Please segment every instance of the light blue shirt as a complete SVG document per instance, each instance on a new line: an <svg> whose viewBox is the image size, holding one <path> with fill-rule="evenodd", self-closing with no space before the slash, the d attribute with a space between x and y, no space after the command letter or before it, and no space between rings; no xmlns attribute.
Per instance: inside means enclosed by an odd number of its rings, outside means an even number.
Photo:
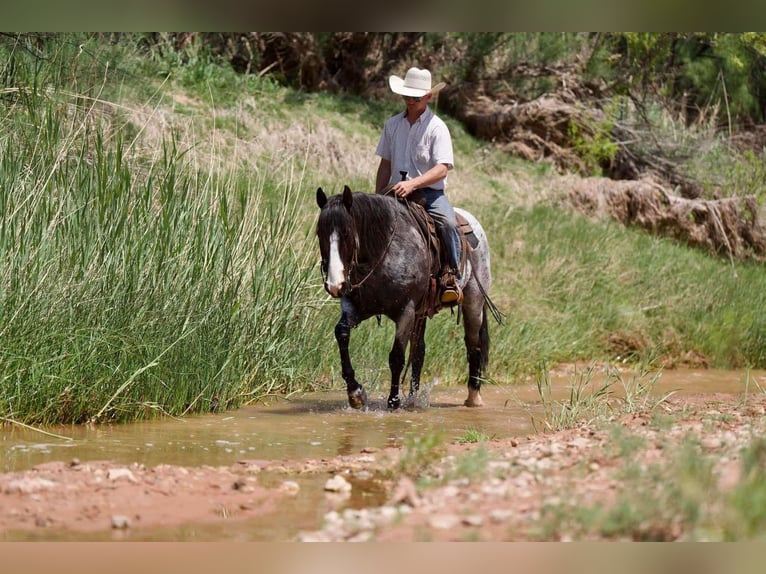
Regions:
<svg viewBox="0 0 766 574"><path fill-rule="evenodd" d="M446 164L450 171L454 166L453 151L450 133L445 123L428 108L411 126L406 117L406 112L397 114L387 120L376 150L376 155L391 162L391 174L389 185L401 180L401 171L406 171L409 179L419 176L438 164ZM434 189L446 190L446 178L429 186Z"/></svg>

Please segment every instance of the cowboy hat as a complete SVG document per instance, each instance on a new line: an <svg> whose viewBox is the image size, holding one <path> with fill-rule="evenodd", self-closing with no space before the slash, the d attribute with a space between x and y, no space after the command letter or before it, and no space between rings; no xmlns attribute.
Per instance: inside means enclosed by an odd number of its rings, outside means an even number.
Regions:
<svg viewBox="0 0 766 574"><path fill-rule="evenodd" d="M421 97L429 93L436 93L446 86L445 82L441 82L432 87L431 82L431 74L429 70L425 69L419 69L415 67L411 67L406 73L404 80L396 75L389 76L389 86L394 93L404 96Z"/></svg>

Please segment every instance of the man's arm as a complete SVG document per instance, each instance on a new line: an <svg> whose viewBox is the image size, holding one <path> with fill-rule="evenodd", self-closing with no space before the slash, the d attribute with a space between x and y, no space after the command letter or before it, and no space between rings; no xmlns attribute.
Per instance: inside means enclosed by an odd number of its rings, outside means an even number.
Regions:
<svg viewBox="0 0 766 574"><path fill-rule="evenodd" d="M443 179L447 176L449 169L446 164L437 164L421 175L413 179L397 182L393 185L391 189L396 196L401 198L406 197L418 188L427 187ZM388 168L390 176L390 163Z"/></svg>
<svg viewBox="0 0 766 574"><path fill-rule="evenodd" d="M390 160L381 159L378 168L376 178L375 193L380 194L387 185L390 179L391 173L391 164Z"/></svg>

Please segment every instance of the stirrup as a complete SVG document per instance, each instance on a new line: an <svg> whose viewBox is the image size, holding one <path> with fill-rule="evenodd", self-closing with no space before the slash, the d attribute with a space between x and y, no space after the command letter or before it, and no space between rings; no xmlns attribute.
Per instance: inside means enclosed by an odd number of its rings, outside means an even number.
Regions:
<svg viewBox="0 0 766 574"><path fill-rule="evenodd" d="M462 291L459 286L456 285L455 287L445 288L442 292L440 299L441 303L445 305L460 305L463 300L463 296Z"/></svg>

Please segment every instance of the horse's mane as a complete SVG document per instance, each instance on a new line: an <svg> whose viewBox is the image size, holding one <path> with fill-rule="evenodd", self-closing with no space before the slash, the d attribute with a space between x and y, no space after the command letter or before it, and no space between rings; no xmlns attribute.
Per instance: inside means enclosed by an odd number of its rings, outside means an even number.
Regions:
<svg viewBox="0 0 766 574"><path fill-rule="evenodd" d="M354 191L350 218L347 210L342 201L342 195L337 195L330 197L318 224L318 232L326 237L332 228L338 232L342 244L353 241L355 230L359 241L359 255L369 260L384 252L390 243L390 238L395 226L395 220L398 211L402 208L394 198L381 195Z"/></svg>

